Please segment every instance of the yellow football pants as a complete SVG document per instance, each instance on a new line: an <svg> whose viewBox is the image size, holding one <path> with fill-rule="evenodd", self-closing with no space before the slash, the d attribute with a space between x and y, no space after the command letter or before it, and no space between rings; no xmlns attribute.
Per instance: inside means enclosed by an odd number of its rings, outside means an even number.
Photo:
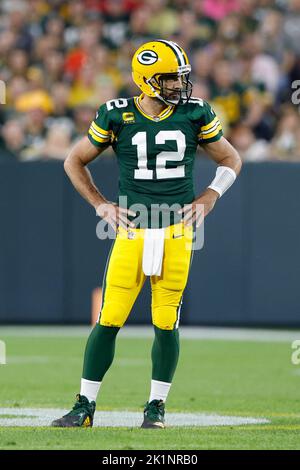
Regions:
<svg viewBox="0 0 300 470"><path fill-rule="evenodd" d="M122 327L126 321L137 297L145 281L146 277L142 269L144 235L145 229L130 229L128 232L120 226L115 241L108 259L103 288L103 303L98 322L103 326ZM152 306L152 323L160 329L171 330L178 327L182 296L187 282L191 258L193 227L187 227L180 223L166 228L162 271L160 276L151 276Z"/></svg>

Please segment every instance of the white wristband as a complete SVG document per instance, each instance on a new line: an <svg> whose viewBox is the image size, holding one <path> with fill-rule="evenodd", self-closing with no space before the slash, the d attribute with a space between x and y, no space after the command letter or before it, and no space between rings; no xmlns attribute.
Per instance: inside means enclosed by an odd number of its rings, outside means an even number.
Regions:
<svg viewBox="0 0 300 470"><path fill-rule="evenodd" d="M234 182L236 178L236 174L234 170L226 166L219 166L216 171L216 175L214 179L210 185L209 184L208 188L212 189L218 193L219 193L220 197L227 191Z"/></svg>

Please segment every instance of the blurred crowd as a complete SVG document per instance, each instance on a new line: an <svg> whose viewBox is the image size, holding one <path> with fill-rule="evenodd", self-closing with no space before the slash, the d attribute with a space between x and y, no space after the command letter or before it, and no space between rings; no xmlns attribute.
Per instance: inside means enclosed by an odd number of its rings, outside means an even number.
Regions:
<svg viewBox="0 0 300 470"><path fill-rule="evenodd" d="M0 107L1 138L0 143L0 159L35 160L64 159L73 143L85 134L99 104L116 97L128 97L139 93L131 78L131 58L137 47L145 41L160 38L173 40L181 45L188 53L192 66L193 95L209 101L222 121L225 135L237 149L245 161L283 160L288 161L300 161L300 122L299 105L294 98L300 95L291 85L298 79L300 89L300 0L71 0L2 0L0 4L0 79L6 84L6 104Z"/></svg>

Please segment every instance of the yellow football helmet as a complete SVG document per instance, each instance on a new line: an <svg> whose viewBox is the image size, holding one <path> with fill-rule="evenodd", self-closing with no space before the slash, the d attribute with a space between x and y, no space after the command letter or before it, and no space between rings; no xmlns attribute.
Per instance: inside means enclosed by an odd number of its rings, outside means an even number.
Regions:
<svg viewBox="0 0 300 470"><path fill-rule="evenodd" d="M135 52L132 61L132 73L133 79L136 84L144 93L150 97L155 97L161 100L167 104L187 104L192 93L192 84L189 79L189 75L191 71L191 66L184 50L174 42L165 40L155 40L144 44ZM171 99L174 94L174 90L167 89L164 85L164 81L175 77L180 77L182 86L180 90L176 90L176 98Z"/></svg>

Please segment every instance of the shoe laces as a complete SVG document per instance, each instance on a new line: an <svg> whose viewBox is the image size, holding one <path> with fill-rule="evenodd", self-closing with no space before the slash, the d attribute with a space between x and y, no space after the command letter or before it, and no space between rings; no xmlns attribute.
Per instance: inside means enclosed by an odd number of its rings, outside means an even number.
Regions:
<svg viewBox="0 0 300 470"><path fill-rule="evenodd" d="M89 405L90 405L89 401L83 396L79 394L75 396L77 400L74 405L70 413L68 414L77 414L77 410L78 411L81 409L90 414L90 409Z"/></svg>
<svg viewBox="0 0 300 470"><path fill-rule="evenodd" d="M149 403L148 401L146 404L145 412L147 413L147 417L150 419L154 419L157 418L157 415L164 416L164 412L165 406L163 401L161 400L153 400Z"/></svg>

